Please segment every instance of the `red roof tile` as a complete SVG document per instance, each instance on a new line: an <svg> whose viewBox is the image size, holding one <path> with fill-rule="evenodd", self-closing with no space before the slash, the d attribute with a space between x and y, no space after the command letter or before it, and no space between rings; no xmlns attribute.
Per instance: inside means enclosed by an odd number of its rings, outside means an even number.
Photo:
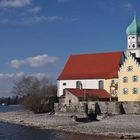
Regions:
<svg viewBox="0 0 140 140"><path fill-rule="evenodd" d="M71 93L79 98L89 97L87 98L95 97L104 99L108 98L107 99L111 97L110 95L106 90L102 89L85 89L87 90L81 89L72 89L68 88L70 89L65 89L67 90Z"/></svg>
<svg viewBox="0 0 140 140"><path fill-rule="evenodd" d="M70 56L70 57L67 62L62 72L58 78L58 80L64 80L81 79L91 79L95 78L99 79L104 78L102 79L111 78L117 78L118 76L118 72L121 62L123 56L123 52L110 52L108 53L87 54L75 55Z"/></svg>

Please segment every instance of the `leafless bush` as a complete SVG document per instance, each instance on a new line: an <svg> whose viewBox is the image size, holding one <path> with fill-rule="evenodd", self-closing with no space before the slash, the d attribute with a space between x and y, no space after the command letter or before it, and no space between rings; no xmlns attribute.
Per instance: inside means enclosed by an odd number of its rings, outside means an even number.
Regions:
<svg viewBox="0 0 140 140"><path fill-rule="evenodd" d="M13 93L23 98L22 102L25 107L36 113L40 113L52 111L54 107L54 102L57 100L56 93L57 90L56 85L50 84L48 81L48 80L39 81L37 78L33 77L23 77L21 80L15 83L13 88L12 93Z"/></svg>

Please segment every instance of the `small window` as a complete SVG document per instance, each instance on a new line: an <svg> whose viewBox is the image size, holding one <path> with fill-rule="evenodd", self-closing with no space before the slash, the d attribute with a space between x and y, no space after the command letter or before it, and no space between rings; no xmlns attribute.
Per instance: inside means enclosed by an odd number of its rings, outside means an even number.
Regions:
<svg viewBox="0 0 140 140"><path fill-rule="evenodd" d="M83 85L82 85L81 81L77 81L76 84L76 88L81 89L83 89Z"/></svg>
<svg viewBox="0 0 140 140"><path fill-rule="evenodd" d="M102 81L99 81L99 89L104 89L104 81L100 80Z"/></svg>
<svg viewBox="0 0 140 140"><path fill-rule="evenodd" d="M64 90L63 88L63 94L65 97L66 92L65 88Z"/></svg>
<svg viewBox="0 0 140 140"><path fill-rule="evenodd" d="M71 105L72 101L70 99L69 101L69 105Z"/></svg>
<svg viewBox="0 0 140 140"><path fill-rule="evenodd" d="M123 88L123 94L127 94L128 93L128 89L127 88Z"/></svg>
<svg viewBox="0 0 140 140"><path fill-rule="evenodd" d="M111 84L115 84L115 80L113 80L112 79Z"/></svg>
<svg viewBox="0 0 140 140"><path fill-rule="evenodd" d="M127 71L133 71L133 66L128 66L127 69Z"/></svg>
<svg viewBox="0 0 140 140"><path fill-rule="evenodd" d="M135 48L135 44L133 44L132 47Z"/></svg>
<svg viewBox="0 0 140 140"><path fill-rule="evenodd" d="M138 44L139 49L140 48L140 44Z"/></svg>
<svg viewBox="0 0 140 140"><path fill-rule="evenodd" d="M133 88L132 91L133 94L138 94L138 88Z"/></svg>
<svg viewBox="0 0 140 140"><path fill-rule="evenodd" d="M63 86L66 86L66 83L63 83Z"/></svg>
<svg viewBox="0 0 140 140"><path fill-rule="evenodd" d="M132 79L133 82L138 82L138 76L133 76Z"/></svg>
<svg viewBox="0 0 140 140"><path fill-rule="evenodd" d="M128 81L128 77L123 77L123 83L127 83Z"/></svg>
<svg viewBox="0 0 140 140"><path fill-rule="evenodd" d="M135 37L136 36L131 37L134 39Z"/></svg>

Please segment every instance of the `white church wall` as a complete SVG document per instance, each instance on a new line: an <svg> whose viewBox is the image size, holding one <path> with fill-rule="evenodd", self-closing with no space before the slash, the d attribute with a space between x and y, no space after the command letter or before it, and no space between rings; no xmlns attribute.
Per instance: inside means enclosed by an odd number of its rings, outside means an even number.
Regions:
<svg viewBox="0 0 140 140"><path fill-rule="evenodd" d="M59 98L62 94L63 96L63 90L67 88L76 88L76 82L79 81L82 83L83 89L99 89L99 82L100 80L104 81L105 84L105 80L103 79L79 79L81 80L78 79L76 80L59 80L57 83L57 95Z"/></svg>

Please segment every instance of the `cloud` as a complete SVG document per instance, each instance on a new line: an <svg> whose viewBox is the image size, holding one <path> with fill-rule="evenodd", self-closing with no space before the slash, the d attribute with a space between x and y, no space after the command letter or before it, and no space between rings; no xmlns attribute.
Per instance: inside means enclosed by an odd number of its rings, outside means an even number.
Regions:
<svg viewBox="0 0 140 140"><path fill-rule="evenodd" d="M37 7L34 7L27 9L27 13L37 14L41 9L41 7L39 6L35 6Z"/></svg>
<svg viewBox="0 0 140 140"><path fill-rule="evenodd" d="M23 7L27 6L31 4L31 0L1 0L0 3L0 7L7 8L16 8Z"/></svg>
<svg viewBox="0 0 140 140"><path fill-rule="evenodd" d="M46 22L51 23L55 22L60 21L64 18L56 16L55 16L31 16L27 17L23 17L20 19L12 19L6 18L0 19L0 24L4 24L7 25L5 24L16 25L26 25L36 23Z"/></svg>
<svg viewBox="0 0 140 140"><path fill-rule="evenodd" d="M17 20L18 19L3 18L0 19L0 24L5 24L6 26L6 24L10 25L8 24L13 25L27 25L44 22L49 23L55 23L60 21L63 22L75 22L79 20L79 17L73 16L68 17L70 16L63 17L57 16L38 16L34 15L36 16L32 16L26 17L26 16L21 18Z"/></svg>
<svg viewBox="0 0 140 140"><path fill-rule="evenodd" d="M27 25L41 23L55 23L60 21L63 22L74 22L78 20L79 19L75 16L65 16L49 15L45 15L40 12L42 7L39 5L35 5L33 0L0 0L0 8L2 8L0 12L0 24L3 25ZM62 3L62 1L65 2L69 0L60 0ZM20 7L24 7L25 8L20 8Z"/></svg>
<svg viewBox="0 0 140 140"><path fill-rule="evenodd" d="M20 78L25 75L23 74L25 73L21 72L19 73L15 73L17 74L11 73L0 73L0 81L9 80L13 79L16 78L14 79Z"/></svg>
<svg viewBox="0 0 140 140"><path fill-rule="evenodd" d="M55 22L62 19L61 17L55 16L35 16L31 17L28 17L22 18L20 22L17 23L24 24L29 24L34 23L47 22Z"/></svg>
<svg viewBox="0 0 140 140"><path fill-rule="evenodd" d="M49 56L46 54L42 54L44 55L41 55L33 57L29 57L22 60L15 59L10 62L10 65L13 67L18 69L19 68L22 66L27 66L35 68L40 67L46 66L46 65L50 64L54 64L60 59L57 57L53 56Z"/></svg>
<svg viewBox="0 0 140 140"><path fill-rule="evenodd" d="M51 78L52 77L50 77L45 73L41 73L25 74L24 72L20 72L18 73L0 73L0 97L12 96L11 95L11 90L13 86L13 84L17 81L21 80L21 79L24 75L25 77L29 76L33 76L37 78L39 80L43 80L45 77L45 79L49 79L50 82Z"/></svg>
<svg viewBox="0 0 140 140"><path fill-rule="evenodd" d="M40 80L44 78L48 78L48 76L46 73L42 73L28 74L23 73L25 72L20 72L18 73L0 73L0 82L11 82L9 81L13 82L11 81L16 81L20 79L24 76L31 76L35 77Z"/></svg>

